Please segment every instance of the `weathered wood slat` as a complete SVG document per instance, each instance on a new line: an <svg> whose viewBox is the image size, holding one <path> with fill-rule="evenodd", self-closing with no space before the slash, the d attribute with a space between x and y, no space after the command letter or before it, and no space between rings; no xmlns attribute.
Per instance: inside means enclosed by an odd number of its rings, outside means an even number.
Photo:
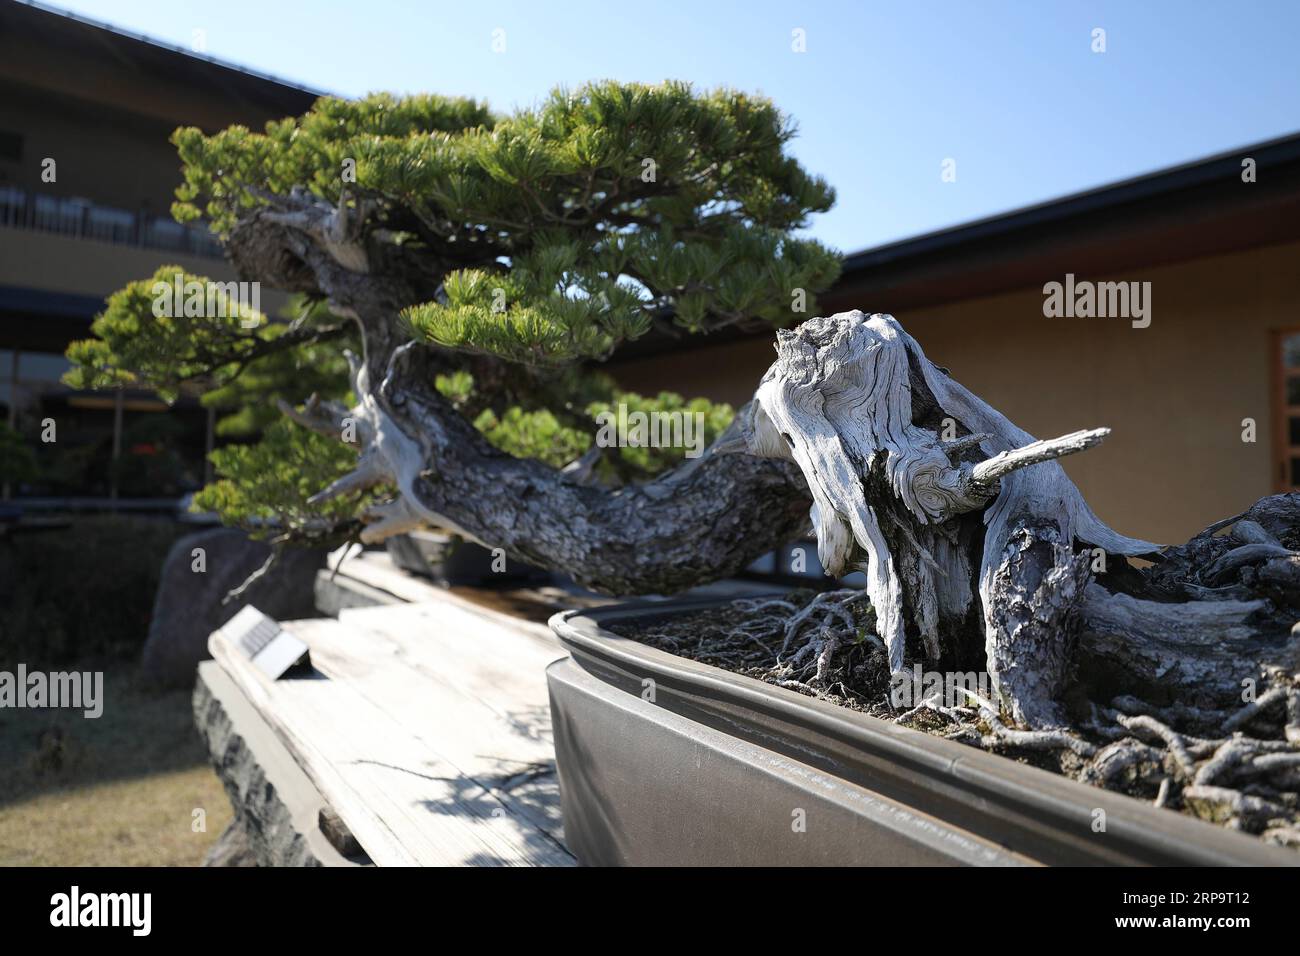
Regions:
<svg viewBox="0 0 1300 956"><path fill-rule="evenodd" d="M258 866L356 866L365 863L363 854L342 855L318 826L326 801L260 714L217 661L203 661L199 666L193 701L196 727L207 745L213 767L224 786L236 813L231 829L240 832L229 840L237 847L241 841ZM230 859L210 853L205 865L231 865Z"/></svg>
<svg viewBox="0 0 1300 956"><path fill-rule="evenodd" d="M547 585L504 589L448 588L411 574L399 568L384 551L338 551L331 555L328 574L350 579L368 588L377 589L405 602L451 604L489 614L519 627L529 627L538 634L550 635L545 622L553 612L576 607L598 606L610 603L615 599L572 588ZM728 591L737 590L736 582L728 582Z"/></svg>
<svg viewBox="0 0 1300 956"><path fill-rule="evenodd" d="M559 841L558 810L552 815L534 787L519 785L530 770L554 765L546 714L544 666L561 653L530 637L455 607L417 609L404 606L345 613L367 619L343 623L323 619L283 624L310 646L316 675L270 682L236 651L220 630L209 641L214 656L247 694L377 864L386 865L441 864L569 865L574 861ZM372 632L379 612L402 612L390 625ZM483 656L473 653L481 636Z"/></svg>
<svg viewBox="0 0 1300 956"><path fill-rule="evenodd" d="M496 717L472 728L463 728L463 736L499 736L502 727L515 725L523 712L548 708L544 668L566 654L555 638L502 627L491 620L454 606L408 605L390 608L344 611L339 622L351 628L364 628L372 642L371 653L388 656L376 682L373 659L359 660L353 646L331 646L331 664L365 687L389 681L435 684L439 694L453 698L458 708L467 706L484 717ZM406 698L396 698L380 703L412 719L429 705ZM549 716L542 736L549 738ZM352 668L371 670L365 676Z"/></svg>
<svg viewBox="0 0 1300 956"><path fill-rule="evenodd" d="M368 636L363 657L359 657L355 641L333 641L322 645L323 667L346 677L356 690L479 783L510 809L526 817L558 841L563 841L545 668L565 654L551 633L535 634L518 623L503 624L488 615L448 603L345 611L341 619L350 633L360 630Z"/></svg>

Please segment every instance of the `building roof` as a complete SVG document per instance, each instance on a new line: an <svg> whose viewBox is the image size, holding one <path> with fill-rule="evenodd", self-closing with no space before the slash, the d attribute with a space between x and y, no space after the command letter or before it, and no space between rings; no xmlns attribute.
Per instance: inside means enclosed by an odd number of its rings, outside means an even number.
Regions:
<svg viewBox="0 0 1300 956"><path fill-rule="evenodd" d="M1059 278L1064 272L1099 274L1160 264L1300 238L1300 133L1226 151L1209 157L983 219L847 255L841 279L824 301L840 300L845 294L884 296L881 309L923 305L989 294ZM1243 160L1255 161L1255 182L1243 181Z"/></svg>
<svg viewBox="0 0 1300 956"><path fill-rule="evenodd" d="M819 314L855 309L897 313L1059 281L1067 273L1098 277L1264 245L1300 239L1300 137L1299 133L1245 146L1188 163L971 222L856 252L845 257L842 274L834 287L818 297ZM640 358L681 349L721 344L768 333L727 329L712 335L673 338L654 332L620 350L615 360ZM1243 182L1243 159L1255 160L1255 182Z"/></svg>
<svg viewBox="0 0 1300 956"><path fill-rule="evenodd" d="M129 103L139 112L174 123L197 123L209 129L247 120L251 116L274 118L304 113L322 92L72 14L25 0L0 4L0 78L116 107Z"/></svg>

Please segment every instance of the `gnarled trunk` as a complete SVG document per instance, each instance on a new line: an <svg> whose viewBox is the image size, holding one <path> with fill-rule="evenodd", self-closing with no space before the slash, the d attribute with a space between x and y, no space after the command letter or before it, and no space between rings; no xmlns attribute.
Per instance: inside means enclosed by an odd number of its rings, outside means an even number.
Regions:
<svg viewBox="0 0 1300 956"><path fill-rule="evenodd" d="M1114 533L1095 516L1054 458L1092 448L1108 431L1099 428L1040 443L935 366L892 317L853 312L812 320L778 335L778 358L727 435L701 457L652 482L616 490L587 486L580 477L495 451L436 391L433 378L448 358L441 350L400 340L399 309L436 296L440 264L421 260L418 252L376 243L358 212L348 218L318 199L297 193L245 218L231 236L231 253L243 273L284 287L326 294L335 310L360 322L367 354L353 365L357 408L312 405L294 417L336 437L352 418L361 447L357 468L322 496L389 483L398 495L369 514L368 541L430 523L457 530L520 560L566 572L587 586L614 593L668 592L727 575L813 524L828 573L863 570L892 668L900 670L909 638L932 660L983 657L1002 702L1018 722L1041 728L1065 723L1065 693L1076 673L1104 690L1131 689L1223 708L1242 679L1263 680L1270 664L1295 670L1296 644L1288 629L1300 599L1300 559L1293 554L1296 505L1289 497L1268 511L1273 528L1247 521L1248 543L1234 548L1196 539L1145 572L1128 567L1125 556L1157 557L1158 545Z"/></svg>

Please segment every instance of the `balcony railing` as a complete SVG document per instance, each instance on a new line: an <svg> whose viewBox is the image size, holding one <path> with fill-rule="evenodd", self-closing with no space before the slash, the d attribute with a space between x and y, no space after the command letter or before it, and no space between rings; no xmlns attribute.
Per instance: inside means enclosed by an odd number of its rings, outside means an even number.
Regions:
<svg viewBox="0 0 1300 956"><path fill-rule="evenodd" d="M179 252L207 258L222 258L223 252L219 243L206 227L180 224L171 219L100 205L81 198L62 198L36 193L10 186L0 187L0 227L25 229L142 248Z"/></svg>

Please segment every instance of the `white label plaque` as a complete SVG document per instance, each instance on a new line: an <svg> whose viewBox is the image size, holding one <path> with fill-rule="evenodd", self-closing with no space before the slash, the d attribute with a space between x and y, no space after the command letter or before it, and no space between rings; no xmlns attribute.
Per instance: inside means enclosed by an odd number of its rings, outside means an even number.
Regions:
<svg viewBox="0 0 1300 956"><path fill-rule="evenodd" d="M309 662L309 649L305 643L290 633L283 631L277 623L250 605L237 613L223 628L228 640L260 670L273 680L278 679L297 665Z"/></svg>

